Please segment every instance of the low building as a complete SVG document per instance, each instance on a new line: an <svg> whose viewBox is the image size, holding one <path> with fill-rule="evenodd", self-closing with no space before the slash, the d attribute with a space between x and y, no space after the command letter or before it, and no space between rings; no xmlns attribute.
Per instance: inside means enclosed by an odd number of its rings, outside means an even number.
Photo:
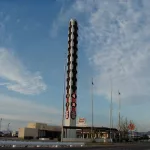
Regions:
<svg viewBox="0 0 150 150"><path fill-rule="evenodd" d="M84 118L79 118L76 125L78 127L87 127L86 119Z"/></svg>
<svg viewBox="0 0 150 150"><path fill-rule="evenodd" d="M20 128L18 133L18 137L24 139L34 139L43 138L47 138L51 139L51 140L60 138L61 136L61 126L50 126L46 124L42 123L35 123L31 122L33 123L28 123L27 127L21 128ZM69 129L73 129L76 130L77 136L77 138L85 138L83 139L91 138L91 137L94 133L94 138L109 138L110 129L106 127L93 127L92 131L90 126L76 126L74 127L64 126L64 138L66 138L66 134ZM112 135L111 137L114 137L117 133L117 129L113 129L112 127L111 131Z"/></svg>
<svg viewBox="0 0 150 150"><path fill-rule="evenodd" d="M112 139L116 138L117 133L118 135L118 130L114 128L111 128L111 131L110 128L104 127L95 127L91 128L90 126L83 127L79 126L70 127L68 126L64 126L64 138L67 138L65 133L67 133L67 131L71 129L75 129L77 134L77 138L88 138L86 139L94 137L95 138L110 138L110 131L111 133L111 138L114 138Z"/></svg>
<svg viewBox="0 0 150 150"><path fill-rule="evenodd" d="M24 127L26 128L20 128L19 131L18 137L21 138L25 139L38 138L38 129L30 128Z"/></svg>
<svg viewBox="0 0 150 150"><path fill-rule="evenodd" d="M30 139L35 138L33 139L40 138L51 138L49 139L59 138L61 133L61 127L57 126L50 126L46 124L42 123L28 123L27 127L21 128L19 128L19 130L18 137L24 139Z"/></svg>

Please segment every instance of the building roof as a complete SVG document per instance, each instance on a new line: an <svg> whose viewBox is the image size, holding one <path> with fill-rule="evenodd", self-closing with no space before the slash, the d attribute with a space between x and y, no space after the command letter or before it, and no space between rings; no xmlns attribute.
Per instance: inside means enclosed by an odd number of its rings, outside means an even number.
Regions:
<svg viewBox="0 0 150 150"><path fill-rule="evenodd" d="M85 127L73 126L64 126L64 129L91 129L91 127L89 126ZM93 130L97 130L106 131L110 131L110 128L106 127L93 127ZM115 128L111 128L112 131L119 131Z"/></svg>

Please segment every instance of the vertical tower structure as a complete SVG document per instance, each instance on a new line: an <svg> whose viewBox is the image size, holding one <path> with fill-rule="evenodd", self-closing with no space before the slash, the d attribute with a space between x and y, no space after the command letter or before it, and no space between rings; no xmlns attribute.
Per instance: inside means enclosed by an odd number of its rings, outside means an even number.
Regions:
<svg viewBox="0 0 150 150"><path fill-rule="evenodd" d="M76 20L72 19L71 19L69 23L68 40L68 50L67 67L67 76L66 83L67 81L66 88L66 107L65 124L67 126L76 126L76 118L77 114L76 110L77 102L77 63L78 55L77 57L78 46L77 48L78 42L78 25ZM66 137L69 138L76 138L76 130L74 129L69 129L66 134Z"/></svg>

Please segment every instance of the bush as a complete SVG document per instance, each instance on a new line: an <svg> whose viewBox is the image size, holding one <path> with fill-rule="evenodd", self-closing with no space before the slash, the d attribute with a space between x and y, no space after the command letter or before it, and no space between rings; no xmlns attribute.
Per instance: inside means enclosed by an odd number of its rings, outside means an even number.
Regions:
<svg viewBox="0 0 150 150"><path fill-rule="evenodd" d="M61 140L61 136L60 136L57 138L60 143Z"/></svg>
<svg viewBox="0 0 150 150"><path fill-rule="evenodd" d="M150 139L149 138L148 135L143 135L143 139L146 140Z"/></svg>
<svg viewBox="0 0 150 150"><path fill-rule="evenodd" d="M27 136L23 138L29 140L33 139L33 137L31 136Z"/></svg>
<svg viewBox="0 0 150 150"><path fill-rule="evenodd" d="M92 143L96 143L96 142L93 138Z"/></svg>

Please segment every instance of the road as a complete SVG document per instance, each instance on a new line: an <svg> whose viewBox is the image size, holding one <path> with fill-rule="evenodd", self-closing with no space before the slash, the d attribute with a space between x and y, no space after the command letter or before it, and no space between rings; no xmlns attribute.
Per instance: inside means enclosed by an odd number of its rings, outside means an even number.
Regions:
<svg viewBox="0 0 150 150"><path fill-rule="evenodd" d="M80 148L82 147L76 148L78 147L74 148L73 147L67 148L35 148L37 147L33 148L0 148L0 150L2 149L3 150L11 150L9 149L18 150L150 150L150 143L137 143L135 144L116 144L109 146L104 146L88 147L84 147Z"/></svg>

